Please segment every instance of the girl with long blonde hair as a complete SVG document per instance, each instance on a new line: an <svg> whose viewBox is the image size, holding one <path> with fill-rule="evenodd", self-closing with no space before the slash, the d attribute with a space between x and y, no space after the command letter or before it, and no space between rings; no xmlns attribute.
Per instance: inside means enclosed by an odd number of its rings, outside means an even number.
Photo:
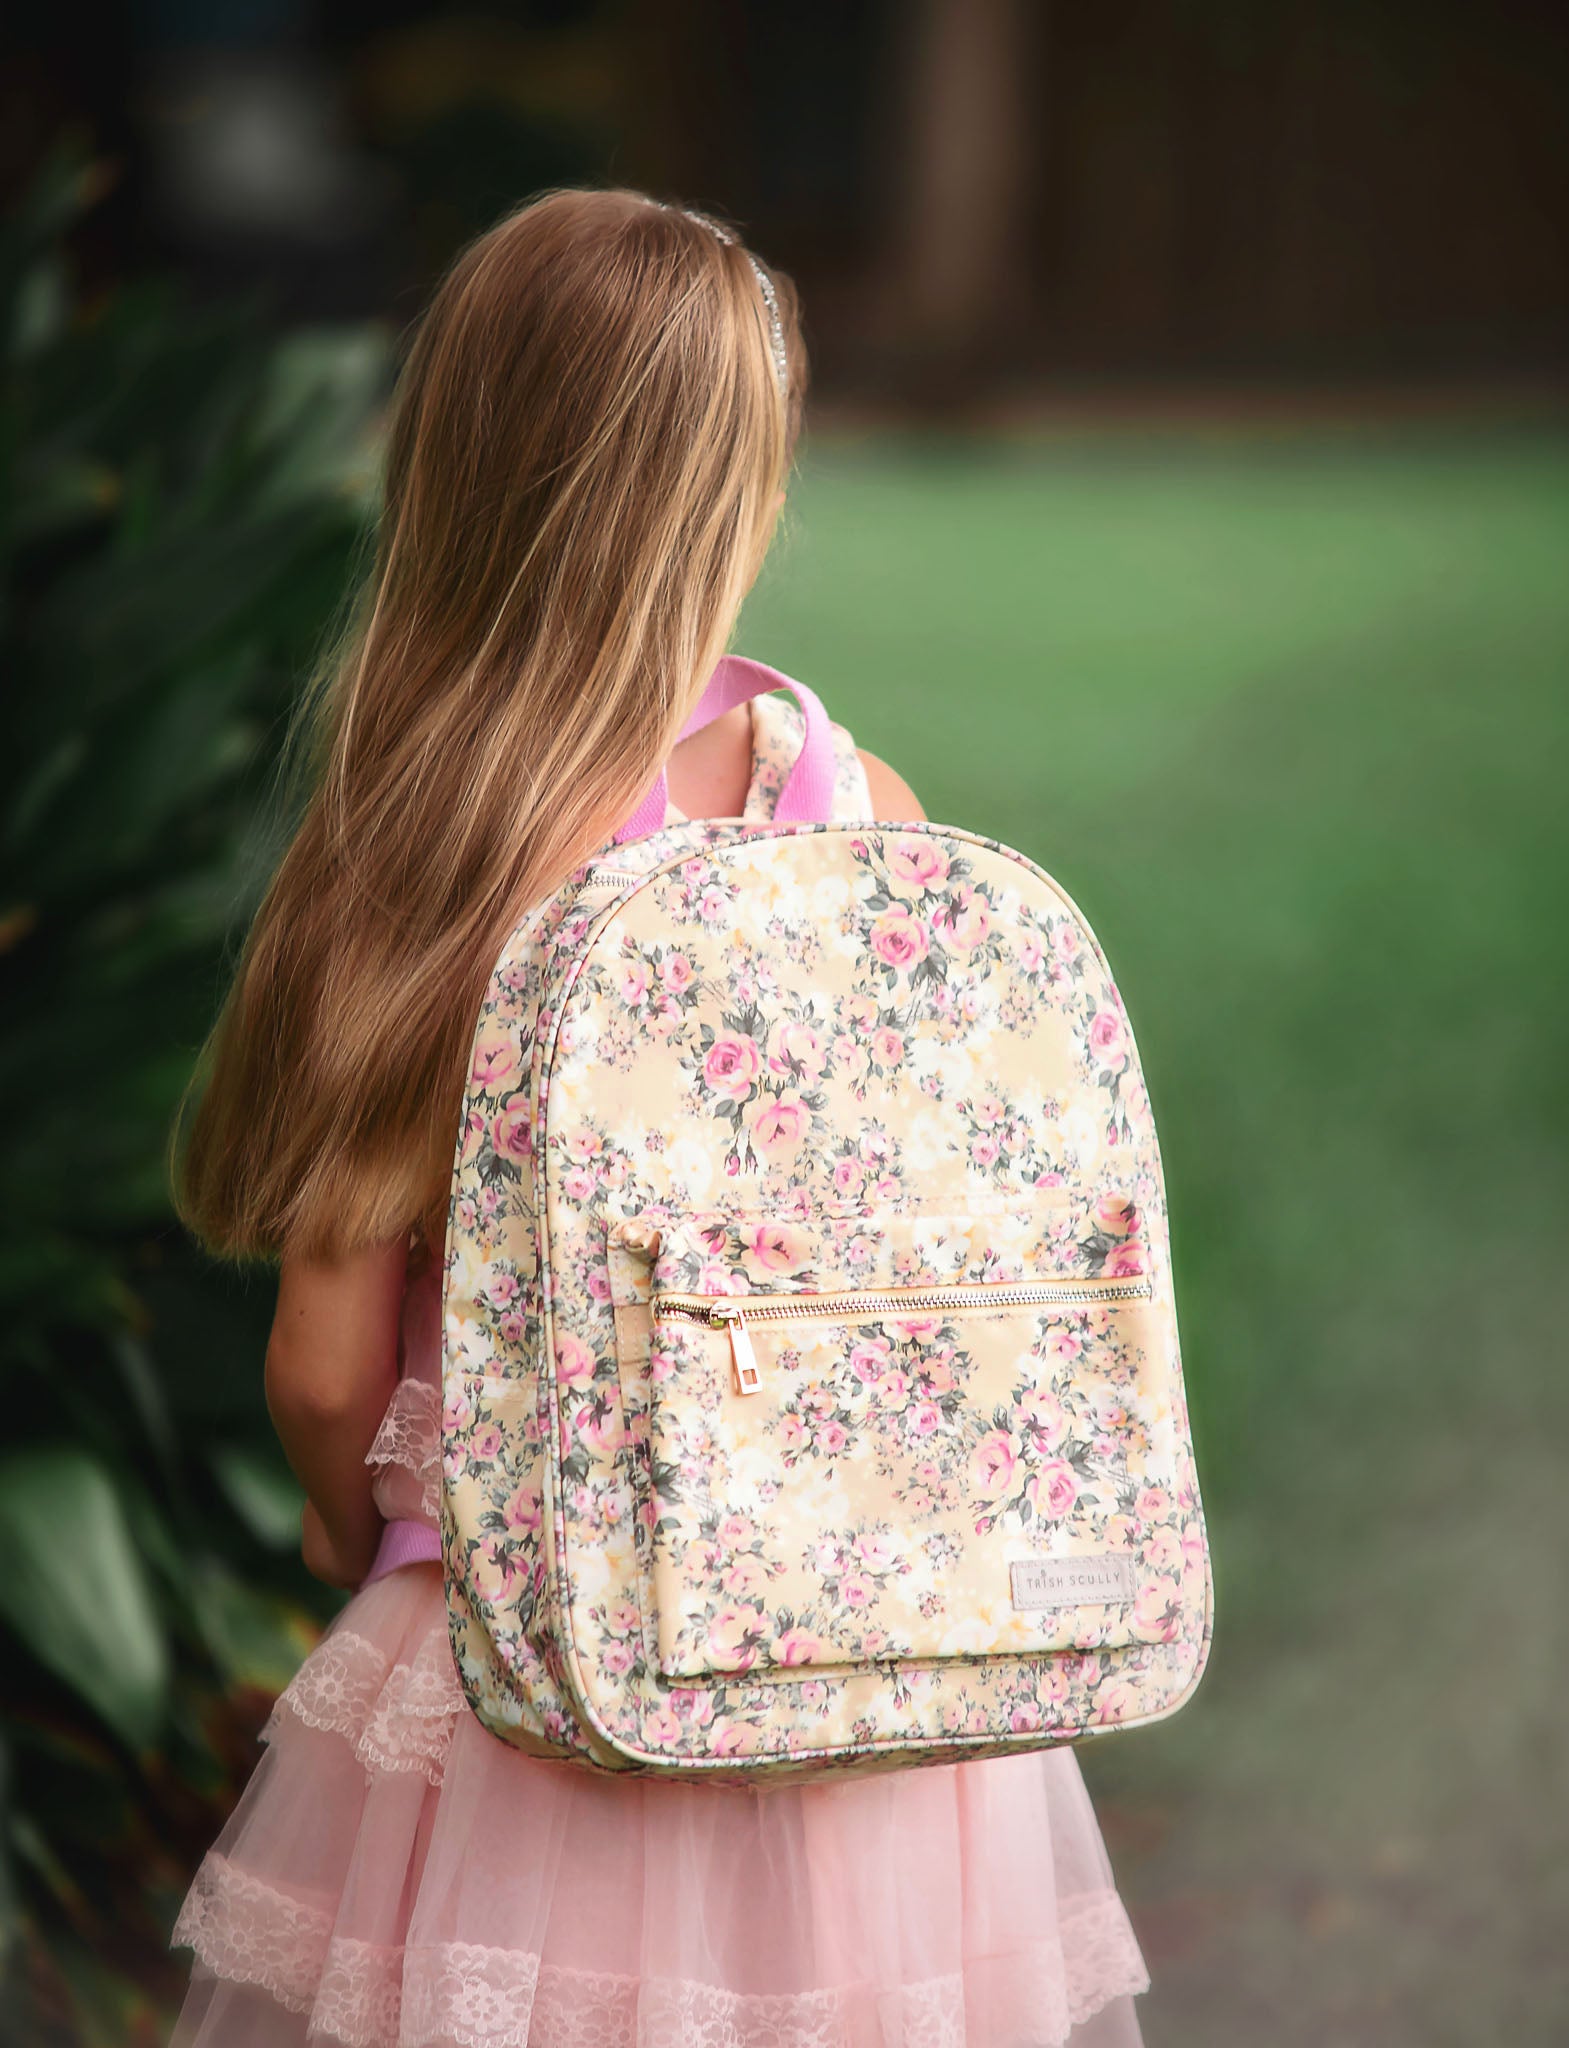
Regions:
<svg viewBox="0 0 1569 2048"><path fill-rule="evenodd" d="M175 1932L197 1961L176 2039L182 2048L274 2048L327 2040L375 2048L955 2048L1136 2044L1132 2000L1146 1980L1073 1756L1065 1749L860 1779L753 1789L604 1778L502 1745L466 1710L452 1665L434 1531L439 1490L439 1261L473 1023L494 961L515 923L607 841L666 769L666 820L768 816L803 738L792 700L759 694L682 738L769 545L800 425L806 370L793 290L713 220L627 192L558 192L507 218L458 259L425 318L395 395L377 559L345 646L306 712L307 800L213 1033L177 1171L183 1215L216 1253L280 1263L265 1388L281 1442L305 1490L304 1562L327 1583L357 1591L277 1704L254 1780L193 1884ZM834 723L833 816L899 819L924 815L905 782Z"/></svg>

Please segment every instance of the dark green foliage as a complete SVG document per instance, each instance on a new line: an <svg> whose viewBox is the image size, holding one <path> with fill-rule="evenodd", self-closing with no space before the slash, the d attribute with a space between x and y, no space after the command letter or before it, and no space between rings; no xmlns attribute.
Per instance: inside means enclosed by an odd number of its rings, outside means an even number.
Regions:
<svg viewBox="0 0 1569 2048"><path fill-rule="evenodd" d="M6 1946L0 2038L35 2044L159 2040L183 1969L163 1948L177 1896L254 1759L253 1733L324 1611L296 1563L298 1497L266 1424L259 1369L272 1288L263 1273L242 1281L202 1262L172 1222L163 1159L171 1120L276 842L266 831L276 757L293 693L318 654L366 528L373 411L383 382L384 348L373 335L277 340L244 314L194 312L163 291L137 288L90 307L76 303L63 240L93 187L91 167L60 160L0 241L0 547L4 558L0 767L0 1393L7 1424L0 1479L0 1679L5 1751L1 1894Z"/></svg>

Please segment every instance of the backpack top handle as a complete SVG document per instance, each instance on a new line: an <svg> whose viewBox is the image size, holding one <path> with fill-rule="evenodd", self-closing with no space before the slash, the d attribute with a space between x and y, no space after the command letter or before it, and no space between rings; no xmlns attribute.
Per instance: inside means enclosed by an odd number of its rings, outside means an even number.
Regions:
<svg viewBox="0 0 1569 2048"><path fill-rule="evenodd" d="M832 816L836 761L830 723L821 701L810 688L760 663L738 656L727 656L718 663L696 707L678 736L686 739L735 706L779 687L793 692L805 716L805 733L801 751L783 786L773 815L781 822L828 822ZM668 797L666 772L663 763L652 787L614 836L616 846L659 830L664 823Z"/></svg>

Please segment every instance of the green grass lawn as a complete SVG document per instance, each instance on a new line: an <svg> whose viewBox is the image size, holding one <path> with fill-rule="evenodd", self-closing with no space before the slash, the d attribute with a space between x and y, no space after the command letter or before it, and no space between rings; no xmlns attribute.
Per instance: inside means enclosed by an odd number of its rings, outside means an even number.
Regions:
<svg viewBox="0 0 1569 2048"><path fill-rule="evenodd" d="M1288 435L1112 434L1006 446L875 441L815 446L738 644L816 686L835 715L906 775L932 816L990 833L1037 857L1078 899L1109 953L1137 1033L1163 1135L1187 1364L1216 1556L1218 1625L1210 1676L1174 1722L1085 1752L1084 1763L1156 1983L1144 2013L1149 2048L1464 2048L1558 2042L1569 2008L1569 1751L1560 1726L1569 1707L1569 1289L1564 946L1569 900L1569 443L1555 430L1430 428Z"/></svg>

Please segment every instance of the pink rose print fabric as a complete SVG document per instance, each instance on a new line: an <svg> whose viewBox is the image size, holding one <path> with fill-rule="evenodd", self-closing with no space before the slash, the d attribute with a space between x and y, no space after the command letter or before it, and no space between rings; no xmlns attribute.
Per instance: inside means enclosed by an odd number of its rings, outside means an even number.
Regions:
<svg viewBox="0 0 1569 2048"><path fill-rule="evenodd" d="M815 825L680 820L593 863L521 927L496 970L478 1029L454 1190L445 1293L442 1517L457 1665L469 1700L486 1724L519 1746L620 1770L770 1777L829 1766L858 1770L1066 1740L1169 1713L1195 1684L1207 1650L1211 1582L1181 1376L1158 1145L1131 1032L1103 955L1076 908L1035 865L1001 844L936 824L884 829L858 820Z"/></svg>

